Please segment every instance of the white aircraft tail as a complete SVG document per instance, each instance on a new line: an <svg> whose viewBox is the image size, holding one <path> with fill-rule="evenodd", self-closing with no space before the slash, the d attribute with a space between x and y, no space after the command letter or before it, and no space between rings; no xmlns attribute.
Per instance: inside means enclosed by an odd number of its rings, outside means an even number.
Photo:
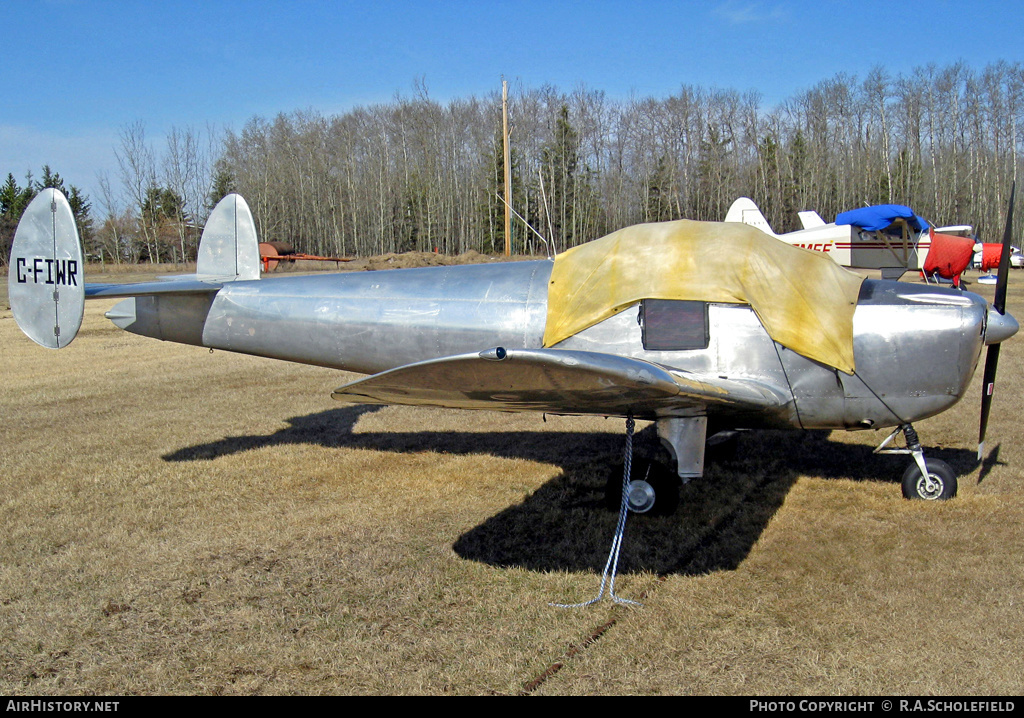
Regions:
<svg viewBox="0 0 1024 718"><path fill-rule="evenodd" d="M71 343L82 324L85 296L126 297L165 294L215 292L223 282L260 279L260 261L256 228L250 209L243 198L236 194L227 195L213 210L204 228L198 252L196 276L170 277L161 282L123 285L89 285L88 292L84 280L84 259L73 213L65 196L55 189L45 189L29 204L20 220L12 246L8 285L11 309L17 324L27 336L44 347L59 349Z"/></svg>
<svg viewBox="0 0 1024 718"><path fill-rule="evenodd" d="M724 221L727 222L737 222L747 224L775 237L779 236L774 232L754 201L746 197L740 197L733 203L728 212Z"/></svg>
<svg viewBox="0 0 1024 718"><path fill-rule="evenodd" d="M58 349L70 344L80 328L84 313L84 260L73 213L65 196L56 189L48 188L39 193L27 207L17 227L11 250L8 285L10 305L17 324L28 337L44 347Z"/></svg>
<svg viewBox="0 0 1024 718"><path fill-rule="evenodd" d="M220 200L208 218L201 237L198 251L196 275L198 279L224 281L260 279L260 257L255 222L246 201L239 194L229 194Z"/></svg>

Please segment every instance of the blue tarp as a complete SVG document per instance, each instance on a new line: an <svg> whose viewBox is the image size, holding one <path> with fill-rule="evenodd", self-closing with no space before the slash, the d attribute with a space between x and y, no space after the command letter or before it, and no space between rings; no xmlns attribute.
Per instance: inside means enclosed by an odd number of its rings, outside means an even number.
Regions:
<svg viewBox="0 0 1024 718"><path fill-rule="evenodd" d="M897 219L901 218L907 221L908 227L917 232L926 231L929 226L928 222L914 213L912 209L906 206L886 204L872 206L851 210L838 214L835 221L835 225L853 225L868 231L877 231L886 229Z"/></svg>

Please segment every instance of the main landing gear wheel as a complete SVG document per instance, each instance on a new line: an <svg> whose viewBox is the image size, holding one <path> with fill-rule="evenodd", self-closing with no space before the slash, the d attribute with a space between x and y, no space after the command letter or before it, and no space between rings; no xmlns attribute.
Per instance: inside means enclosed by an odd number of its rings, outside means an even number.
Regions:
<svg viewBox="0 0 1024 718"><path fill-rule="evenodd" d="M956 474L949 465L938 459L926 458L925 463L928 470L928 477L923 476L916 462L912 462L905 471L902 478L902 489L904 497L910 499L935 500L945 500L953 498L957 492L958 484Z"/></svg>
<svg viewBox="0 0 1024 718"><path fill-rule="evenodd" d="M678 507L681 481L673 471L660 462L637 462L633 468L632 474L634 478L629 482L627 489L627 508L634 513L641 513L653 516L667 516L673 514ZM622 472L613 472L606 485L605 503L609 510L619 511L622 495Z"/></svg>

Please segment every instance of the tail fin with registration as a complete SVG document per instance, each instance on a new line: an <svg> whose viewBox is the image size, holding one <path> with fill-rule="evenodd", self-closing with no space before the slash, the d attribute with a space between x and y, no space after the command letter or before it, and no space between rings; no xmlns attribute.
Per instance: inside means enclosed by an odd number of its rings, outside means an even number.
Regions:
<svg viewBox="0 0 1024 718"><path fill-rule="evenodd" d="M27 207L17 228L11 250L9 270L9 299L13 315L18 325L27 336L44 347L58 349L67 346L76 336L83 320L85 291L83 255L73 213L65 196L59 190L48 188L40 192Z"/></svg>
<svg viewBox="0 0 1024 718"><path fill-rule="evenodd" d="M119 327L147 335L164 338L157 315L157 297L172 295L213 295L227 282L255 280L260 279L260 261L256 228L251 211L242 196L231 194L222 199L211 213L204 228L198 252L196 275L165 277L156 281L125 284L85 284L83 254L72 210L65 196L55 189L46 189L36 197L23 214L12 247L9 275L9 294L12 311L19 326L31 339L48 348L62 348L71 343L81 326L86 298L130 298L106 314ZM203 316L201 312L192 318L199 328L185 333L190 337L201 332ZM153 297L140 309L136 300Z"/></svg>

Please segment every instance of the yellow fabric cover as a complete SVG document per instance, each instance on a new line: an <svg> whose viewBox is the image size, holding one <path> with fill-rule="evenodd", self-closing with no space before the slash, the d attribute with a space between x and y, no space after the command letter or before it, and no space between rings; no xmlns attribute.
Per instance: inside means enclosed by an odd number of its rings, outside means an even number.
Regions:
<svg viewBox="0 0 1024 718"><path fill-rule="evenodd" d="M749 304L753 308L770 337L795 352L850 374L854 372L853 339L853 315L863 278L843 268L823 254L795 247L742 223L677 221L630 226L556 256L550 280L544 346L550 347L646 298Z"/></svg>

